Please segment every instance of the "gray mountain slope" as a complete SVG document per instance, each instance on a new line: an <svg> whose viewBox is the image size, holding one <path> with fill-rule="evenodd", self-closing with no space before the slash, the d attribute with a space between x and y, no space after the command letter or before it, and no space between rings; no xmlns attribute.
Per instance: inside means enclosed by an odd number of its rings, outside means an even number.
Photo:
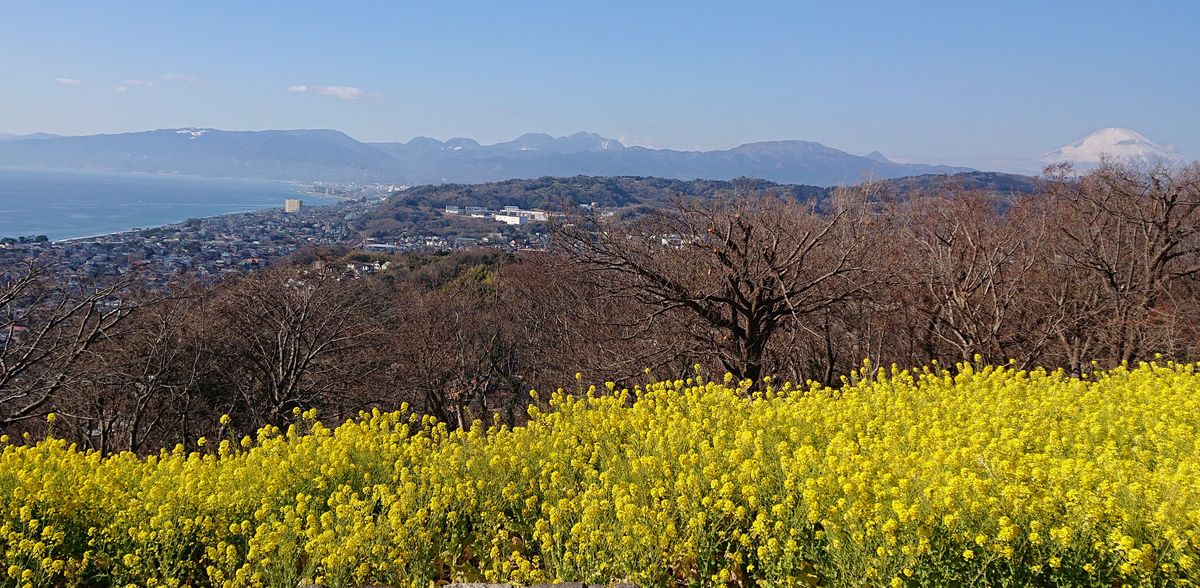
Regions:
<svg viewBox="0 0 1200 588"><path fill-rule="evenodd" d="M306 181L439 183L446 182L471 183L547 176L610 175L722 180L737 177L755 177L777 182L828 186L874 179L964 172L970 168L896 163L882 157L856 156L813 141L774 141L745 144L726 151L683 151L625 146L618 141L587 132L561 137L531 132L508 142L486 145L460 137L446 141L419 137L405 143L363 143L334 130L225 131L210 129L188 128L74 137L11 137L0 141L0 166L41 168L80 169Z"/></svg>

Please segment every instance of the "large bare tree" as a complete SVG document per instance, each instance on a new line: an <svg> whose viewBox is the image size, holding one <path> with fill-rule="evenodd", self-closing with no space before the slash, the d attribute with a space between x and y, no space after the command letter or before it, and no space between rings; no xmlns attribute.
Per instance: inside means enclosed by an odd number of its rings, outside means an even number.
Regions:
<svg viewBox="0 0 1200 588"><path fill-rule="evenodd" d="M651 333L666 316L682 313L690 318L692 337L738 378L758 380L764 375L764 355L773 336L789 321L806 321L865 292L863 279L868 244L858 226L868 218L867 206L842 206L831 212L820 213L812 206L766 193L739 191L730 197L702 202L677 201L674 210L657 212L628 223L595 214L554 228L561 252L613 292L636 299L645 309L639 316L618 318L638 327L637 333Z"/></svg>

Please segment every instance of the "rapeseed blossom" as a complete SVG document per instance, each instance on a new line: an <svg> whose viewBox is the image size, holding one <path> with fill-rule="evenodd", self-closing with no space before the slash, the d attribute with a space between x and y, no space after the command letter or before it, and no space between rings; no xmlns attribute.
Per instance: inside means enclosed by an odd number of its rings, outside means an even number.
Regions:
<svg viewBox="0 0 1200 588"><path fill-rule="evenodd" d="M704 379L702 375L629 389L608 385L569 395L560 391L532 409L529 424L515 428L480 423L460 432L410 412L370 412L331 429L304 411L297 425L180 446L146 457L124 454L103 457L52 438L38 442L5 439L0 456L0 586L295 586L299 584L423 586L442 580L536 582L629 580L641 585L880 586L973 585L1192 585L1200 572L1200 375L1195 364L1148 363L1075 378L1056 372L961 364L954 369L863 370L837 389Z"/></svg>

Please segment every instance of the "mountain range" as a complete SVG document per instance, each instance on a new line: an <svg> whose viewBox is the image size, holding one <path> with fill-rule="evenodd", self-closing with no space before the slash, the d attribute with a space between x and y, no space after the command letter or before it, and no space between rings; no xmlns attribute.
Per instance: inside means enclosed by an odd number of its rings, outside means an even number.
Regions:
<svg viewBox="0 0 1200 588"><path fill-rule="evenodd" d="M866 178L884 179L929 174L968 172L970 168L893 162L877 152L862 157L814 142L793 140L750 143L726 150L684 151L631 146L588 132L559 137L536 133L523 135L511 141L485 145L471 139L458 138L441 141L420 136L405 143L364 143L335 130L228 131L198 128L181 128L128 133L81 136L27 135L0 136L0 166L59 169L74 169L305 181L405 182L410 184L469 183L547 176L653 176L676 179L728 179L745 176L778 182L824 186L858 182Z"/></svg>
<svg viewBox="0 0 1200 588"><path fill-rule="evenodd" d="M24 134L0 133L0 142L21 140L28 139L33 139L56 138L61 136L59 135L38 132L40 133Z"/></svg>

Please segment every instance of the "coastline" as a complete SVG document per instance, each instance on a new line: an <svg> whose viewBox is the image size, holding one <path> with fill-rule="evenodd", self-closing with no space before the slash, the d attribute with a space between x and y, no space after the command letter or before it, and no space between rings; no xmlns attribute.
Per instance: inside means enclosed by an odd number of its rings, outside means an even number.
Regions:
<svg viewBox="0 0 1200 588"><path fill-rule="evenodd" d="M82 242L132 233L136 233L144 230L164 228L183 224L193 219L184 219L186 220L168 223L151 225L141 227L136 227L84 236L49 240L51 243L58 244L78 242ZM240 214L248 214L271 209L269 208L263 208L255 210L236 211L192 218L202 220Z"/></svg>
<svg viewBox="0 0 1200 588"><path fill-rule="evenodd" d="M46 235L51 243L73 243L99 240L146 230L174 226L192 219L204 219L282 209L285 199L299 196L314 199L305 203L315 207L337 203L341 200L312 191L312 185L307 182L248 178L215 178L174 174L113 172L104 170L67 170L0 166L0 172L11 174L6 190L0 192L0 213L7 217L0 227L0 238L19 238ZM120 178L128 178L131 184L129 197L121 198ZM85 177L103 178L95 188ZM166 180L162 182L138 183L151 178ZM64 190L63 185L73 188L77 181L78 190ZM54 180L42 183L41 174ZM220 182L232 182L227 189ZM112 214L114 209L122 209L121 213ZM190 180L198 181L193 189ZM92 198L94 189L99 195Z"/></svg>
<svg viewBox="0 0 1200 588"><path fill-rule="evenodd" d="M250 214L275 209L282 210L283 206L272 206L258 209L235 211L189 218L180 221L136 227L84 236L58 239L51 239L50 242L58 244L64 243L79 242L143 231L145 230L171 227L185 223L193 219L203 220L235 215ZM328 204L316 204L312 206L325 206L336 202L332 201Z"/></svg>

